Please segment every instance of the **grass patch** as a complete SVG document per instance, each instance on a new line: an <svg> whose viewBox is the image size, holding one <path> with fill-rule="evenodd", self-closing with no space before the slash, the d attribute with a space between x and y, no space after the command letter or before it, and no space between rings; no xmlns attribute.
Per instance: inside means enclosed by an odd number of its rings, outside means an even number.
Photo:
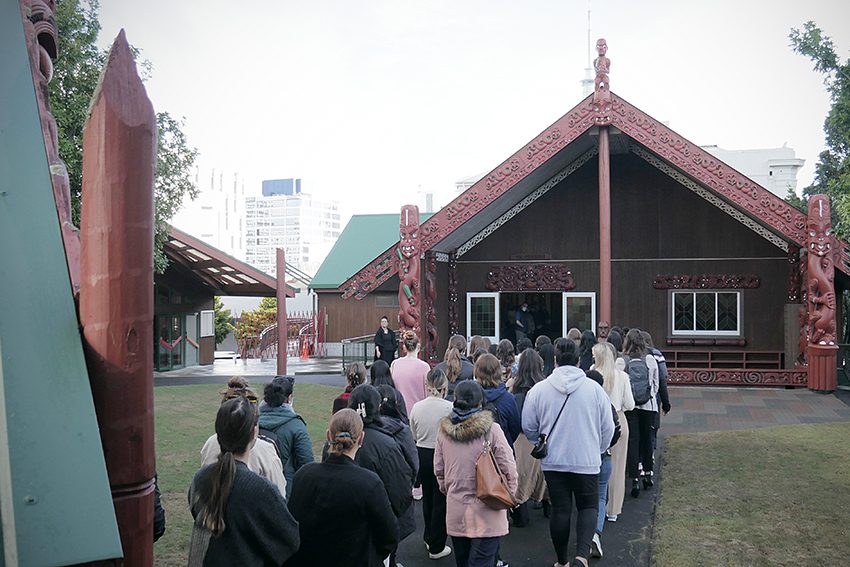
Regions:
<svg viewBox="0 0 850 567"><path fill-rule="evenodd" d="M666 438L661 493L656 518L654 563L656 567L696 567L713 566L742 567L810 567L844 566L849 565L847 512L850 508L850 423L825 424L782 426L743 431L670 436Z"/></svg>
<svg viewBox="0 0 850 567"><path fill-rule="evenodd" d="M214 421L221 399L219 392L223 387L222 383L209 385L156 387L154 391L158 482L166 515L166 533L154 546L155 566L182 566L187 564L192 521L187 502L188 490L192 477L200 467L200 450L209 436L214 433ZM305 419L315 455L320 458L326 430L331 416L332 400L344 390L338 387L295 384L294 407ZM261 395L262 385L256 384L255 391Z"/></svg>

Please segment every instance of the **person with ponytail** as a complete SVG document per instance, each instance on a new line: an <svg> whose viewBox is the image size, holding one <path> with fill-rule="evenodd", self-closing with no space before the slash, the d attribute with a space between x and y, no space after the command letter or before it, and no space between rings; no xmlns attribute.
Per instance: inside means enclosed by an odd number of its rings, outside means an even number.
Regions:
<svg viewBox="0 0 850 567"><path fill-rule="evenodd" d="M427 378L428 398L417 402L412 409L410 415L410 425L419 455L420 469L419 477L423 490L422 507L424 522L424 539L428 549L430 559L439 559L451 554L451 548L446 545L447 536L446 527L446 504L445 495L440 491L433 469L435 444L440 421L451 412L452 404L445 399L449 383L443 371L437 366L429 372Z"/></svg>
<svg viewBox="0 0 850 567"><path fill-rule="evenodd" d="M300 540L298 524L289 512L286 502L277 487L266 479L249 470L247 464L248 457L257 440L258 430L257 402L240 395L223 403L217 413L215 427L220 453L215 463L205 466L194 475L189 491L189 506L195 520L190 545L188 566L201 567L241 565L250 566L281 565L299 548Z"/></svg>
<svg viewBox="0 0 850 567"><path fill-rule="evenodd" d="M261 438L249 454L247 465L250 470L266 478L278 487L281 493L286 497L287 489L287 481L284 475L283 466L277 449L272 442ZM241 376L229 378L226 389L220 391L222 398L222 403L239 396L243 396L251 400L257 399L247 380ZM219 459L220 449L217 434L213 433L207 440L201 450L201 467L215 463Z"/></svg>
<svg viewBox="0 0 850 567"><path fill-rule="evenodd" d="M361 384L366 383L366 368L363 363L355 362L347 367L345 372L347 385L343 393L334 400L332 408L332 414L348 406L348 399L352 390Z"/></svg>
<svg viewBox="0 0 850 567"><path fill-rule="evenodd" d="M427 397L425 384L427 375L430 370L430 365L418 357L421 345L419 337L412 331L408 330L403 333L402 338L406 356L393 361L390 368L396 389L401 393L404 399L408 417L414 404Z"/></svg>
<svg viewBox="0 0 850 567"><path fill-rule="evenodd" d="M456 384L461 381L474 379L474 367L472 363L466 356L467 343L465 338L461 335L455 335L450 338L448 347L445 352L443 362L439 363L436 367L442 371L446 376L448 383L448 387L446 399L450 401L453 399L453 394Z"/></svg>

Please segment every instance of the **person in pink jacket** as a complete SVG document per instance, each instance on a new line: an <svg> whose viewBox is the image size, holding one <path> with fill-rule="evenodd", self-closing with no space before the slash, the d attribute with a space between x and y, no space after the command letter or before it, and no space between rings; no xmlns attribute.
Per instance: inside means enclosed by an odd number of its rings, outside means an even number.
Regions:
<svg viewBox="0 0 850 567"><path fill-rule="evenodd" d="M464 381L457 385L453 410L440 423L434 455L434 473L440 489L446 496L446 531L452 538L458 567L492 567L496 561L500 537L508 534L507 510L493 510L477 498L476 461L488 440L501 470L505 475L511 494L516 492L518 480L515 461L511 449L499 424L494 423L491 412L481 412L486 395L480 385L472 381Z"/></svg>

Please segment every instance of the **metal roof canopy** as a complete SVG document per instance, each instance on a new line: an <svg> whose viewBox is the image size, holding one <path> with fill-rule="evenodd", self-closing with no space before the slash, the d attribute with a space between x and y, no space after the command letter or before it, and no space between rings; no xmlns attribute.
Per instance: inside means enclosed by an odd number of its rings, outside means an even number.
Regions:
<svg viewBox="0 0 850 567"><path fill-rule="evenodd" d="M220 295L263 297L276 297L278 283L276 279L237 259L171 226L169 233L169 239L163 246L168 257L190 270ZM286 297L295 297L295 289L285 284Z"/></svg>

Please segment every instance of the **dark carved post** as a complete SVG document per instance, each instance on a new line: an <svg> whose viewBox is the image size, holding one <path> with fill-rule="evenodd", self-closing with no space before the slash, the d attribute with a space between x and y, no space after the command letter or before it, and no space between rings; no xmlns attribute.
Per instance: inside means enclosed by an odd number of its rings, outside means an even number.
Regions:
<svg viewBox="0 0 850 567"><path fill-rule="evenodd" d="M838 347L836 343L836 301L834 285L834 266L831 256L832 238L830 224L830 209L828 195L814 195L809 202L808 228L809 232L808 263L808 295L807 300L809 315L809 382L808 387L813 390L822 391L834 391L837 386L837 359Z"/></svg>
<svg viewBox="0 0 850 567"><path fill-rule="evenodd" d="M398 251L400 259L399 270L399 300L400 304L399 323L401 331L412 330L422 341L420 305L420 255L421 251L420 236L419 213L418 207L411 205L406 205L401 208L400 221L400 239Z"/></svg>
<svg viewBox="0 0 850 567"><path fill-rule="evenodd" d="M433 367L437 365L440 361L437 354L438 336L435 304L436 296L436 271L437 265L436 252L430 250L425 253L425 261L426 265L425 276L425 295L424 293L426 311L425 360Z"/></svg>
<svg viewBox="0 0 850 567"><path fill-rule="evenodd" d="M800 247L789 243L788 248L789 274L788 297L789 303L797 303L800 299Z"/></svg>
<svg viewBox="0 0 850 567"><path fill-rule="evenodd" d="M27 44L47 155L55 201L58 213L72 287L76 296L80 288L80 231L72 224L70 188L67 170L63 161L59 158L57 125L50 111L48 84L52 78L53 72L52 60L58 57L58 41L55 17L55 0L20 0L21 8L24 18L24 27Z"/></svg>
<svg viewBox="0 0 850 567"><path fill-rule="evenodd" d="M457 252L457 250L453 250L449 255L448 270L448 282L449 298L448 313L449 333L451 337L459 333L458 300Z"/></svg>
<svg viewBox="0 0 850 567"><path fill-rule="evenodd" d="M157 126L153 108L138 75L132 54L122 29L111 48L84 128L82 231L80 313L89 374L126 565L153 565L153 520L155 464L153 386L153 285L154 187L157 145Z"/></svg>

